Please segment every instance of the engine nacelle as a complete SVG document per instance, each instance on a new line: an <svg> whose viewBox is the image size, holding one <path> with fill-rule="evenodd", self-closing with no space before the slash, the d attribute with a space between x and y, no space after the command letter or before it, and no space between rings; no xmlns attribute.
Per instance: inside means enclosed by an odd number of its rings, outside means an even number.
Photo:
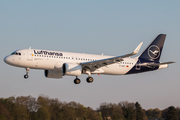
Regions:
<svg viewBox="0 0 180 120"><path fill-rule="evenodd" d="M82 66L75 63L64 63L62 67L62 71L63 75L69 75L76 76L80 76L82 72Z"/></svg>
<svg viewBox="0 0 180 120"><path fill-rule="evenodd" d="M45 73L45 77L50 78L62 78L63 74L62 71L58 70L45 70L44 73Z"/></svg>

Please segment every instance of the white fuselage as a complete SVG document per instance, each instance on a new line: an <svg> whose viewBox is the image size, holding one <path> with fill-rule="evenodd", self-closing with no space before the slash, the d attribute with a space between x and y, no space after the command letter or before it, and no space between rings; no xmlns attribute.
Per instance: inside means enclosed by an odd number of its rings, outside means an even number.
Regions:
<svg viewBox="0 0 180 120"><path fill-rule="evenodd" d="M32 49L25 49L21 50L14 51L21 54L14 54L7 56L4 60L6 63L15 66L25 68L37 69L48 70L55 70L57 67L57 63L74 63L81 64L79 63L94 61L102 59L111 58L114 56L96 55L92 54L76 53L69 52L53 51L44 50ZM93 72L91 73L103 74L120 75L125 74L134 67L136 63L138 60L138 58L124 58L123 61L119 62L109 65L100 68Z"/></svg>

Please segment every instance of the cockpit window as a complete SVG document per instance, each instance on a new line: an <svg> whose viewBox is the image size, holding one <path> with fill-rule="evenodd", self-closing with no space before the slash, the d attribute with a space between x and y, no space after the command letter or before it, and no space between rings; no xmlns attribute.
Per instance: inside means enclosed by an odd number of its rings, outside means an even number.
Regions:
<svg viewBox="0 0 180 120"><path fill-rule="evenodd" d="M19 52L15 52L11 53L11 55L21 55L21 53Z"/></svg>
<svg viewBox="0 0 180 120"><path fill-rule="evenodd" d="M10 54L13 55L16 53L14 52L12 53Z"/></svg>

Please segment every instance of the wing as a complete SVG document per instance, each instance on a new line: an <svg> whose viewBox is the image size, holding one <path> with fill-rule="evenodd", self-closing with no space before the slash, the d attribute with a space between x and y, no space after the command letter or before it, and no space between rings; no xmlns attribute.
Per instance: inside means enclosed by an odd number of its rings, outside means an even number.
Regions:
<svg viewBox="0 0 180 120"><path fill-rule="evenodd" d="M91 72L94 71L95 71L95 70L107 65L113 64L118 62L123 61L123 58L129 57L138 53L143 43L142 41L138 46L132 53L121 56L112 57L112 58L103 59L95 61L81 63L82 67L83 70L87 70L87 69L91 71Z"/></svg>

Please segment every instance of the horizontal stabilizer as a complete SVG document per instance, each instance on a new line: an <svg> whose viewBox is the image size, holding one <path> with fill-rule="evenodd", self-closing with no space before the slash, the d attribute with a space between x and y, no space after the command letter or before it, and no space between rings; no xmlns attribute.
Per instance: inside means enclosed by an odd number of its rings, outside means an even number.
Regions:
<svg viewBox="0 0 180 120"><path fill-rule="evenodd" d="M138 64L141 66L146 66L149 67L147 66L152 67L158 67L158 66L167 64L176 63L172 61L171 62L167 62L159 63L148 63Z"/></svg>

